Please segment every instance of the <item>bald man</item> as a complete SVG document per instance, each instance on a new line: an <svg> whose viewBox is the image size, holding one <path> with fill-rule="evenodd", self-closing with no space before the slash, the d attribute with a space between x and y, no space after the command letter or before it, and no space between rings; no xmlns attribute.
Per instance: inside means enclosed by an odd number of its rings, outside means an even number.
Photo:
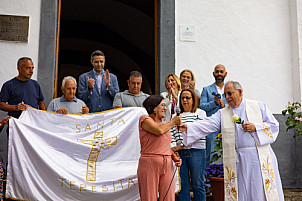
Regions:
<svg viewBox="0 0 302 201"><path fill-rule="evenodd" d="M225 66L221 64L217 64L214 69L213 76L215 78L215 82L212 84L208 86L203 88L200 99L200 108L206 112L207 117L211 116L212 115L218 111L218 110L227 106L227 103L224 94L224 81L227 74ZM206 136L206 166L210 165L210 160L213 154L211 154L214 150L214 146L215 146L212 142L218 134L221 131L218 131Z"/></svg>

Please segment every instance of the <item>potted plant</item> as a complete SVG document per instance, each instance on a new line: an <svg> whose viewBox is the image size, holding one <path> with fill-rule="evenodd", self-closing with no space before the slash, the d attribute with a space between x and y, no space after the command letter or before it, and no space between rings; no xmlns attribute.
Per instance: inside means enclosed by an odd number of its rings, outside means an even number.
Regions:
<svg viewBox="0 0 302 201"><path fill-rule="evenodd" d="M289 114L285 123L287 127L286 132L288 132L288 130L295 129L295 132L293 136L294 138L302 136L302 131L301 127L302 123L302 117L301 113L298 113L298 111L301 107L301 104L298 102L294 102L292 103L288 102L288 105L285 110L282 111L282 113L285 117L286 114Z"/></svg>
<svg viewBox="0 0 302 201"><path fill-rule="evenodd" d="M220 133L215 137L216 139L217 140L213 140L212 143L215 143L214 151L213 152L212 151L213 155L210 160L210 163L213 163L217 161L221 158L222 158L223 153L222 150L222 134Z"/></svg>
<svg viewBox="0 0 302 201"><path fill-rule="evenodd" d="M206 169L206 175L207 177L210 181L211 186L212 194L214 201L223 201L224 199L224 171L223 164L217 164L213 163L216 162L221 158L223 154L222 149L222 135L223 134L219 133L215 140L211 141L216 144L215 145L213 153L215 154L211 158L210 162L215 164L213 164L209 165Z"/></svg>

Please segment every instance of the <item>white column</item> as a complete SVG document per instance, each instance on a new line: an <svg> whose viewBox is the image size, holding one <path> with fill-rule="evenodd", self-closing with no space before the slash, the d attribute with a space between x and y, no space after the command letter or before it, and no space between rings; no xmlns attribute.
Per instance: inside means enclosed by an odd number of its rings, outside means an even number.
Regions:
<svg viewBox="0 0 302 201"><path fill-rule="evenodd" d="M302 60L301 62L302 54L302 4L301 0L289 0L290 9L291 29L292 56L293 76L293 101L297 101L301 103L302 97L301 98L302 92Z"/></svg>

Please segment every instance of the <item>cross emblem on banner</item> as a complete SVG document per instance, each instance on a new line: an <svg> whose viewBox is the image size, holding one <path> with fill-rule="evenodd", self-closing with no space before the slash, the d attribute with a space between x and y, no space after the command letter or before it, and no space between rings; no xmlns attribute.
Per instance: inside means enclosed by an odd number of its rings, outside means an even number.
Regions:
<svg viewBox="0 0 302 201"><path fill-rule="evenodd" d="M99 155L101 151L101 149L109 149L109 145L116 145L117 143L117 137L113 137L109 138L103 140L103 131L100 132L96 132L95 131L93 140L91 140L77 139L77 141L85 144L92 145L92 148L87 161L87 166L86 181L95 181L96 179L96 163Z"/></svg>

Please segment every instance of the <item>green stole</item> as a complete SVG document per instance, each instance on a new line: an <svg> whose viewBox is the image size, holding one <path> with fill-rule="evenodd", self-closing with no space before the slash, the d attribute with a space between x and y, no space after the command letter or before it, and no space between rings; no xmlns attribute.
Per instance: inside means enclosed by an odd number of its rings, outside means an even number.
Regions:
<svg viewBox="0 0 302 201"><path fill-rule="evenodd" d="M223 154L224 176L224 183L225 199L226 201L233 200L238 201L238 190L237 177L236 162L235 137L235 123L232 122L232 118L233 114L232 108L229 106L221 110L221 124L222 138ZM272 162L270 155L270 149L269 145L264 145L258 146L256 139L255 141L258 153L259 160L261 164L261 168L263 183L263 187L265 191L266 199L268 201L279 201L278 193L276 187L275 179ZM257 102L248 100L244 100L246 101L246 112L247 118L249 122L262 122L262 116L261 111Z"/></svg>

